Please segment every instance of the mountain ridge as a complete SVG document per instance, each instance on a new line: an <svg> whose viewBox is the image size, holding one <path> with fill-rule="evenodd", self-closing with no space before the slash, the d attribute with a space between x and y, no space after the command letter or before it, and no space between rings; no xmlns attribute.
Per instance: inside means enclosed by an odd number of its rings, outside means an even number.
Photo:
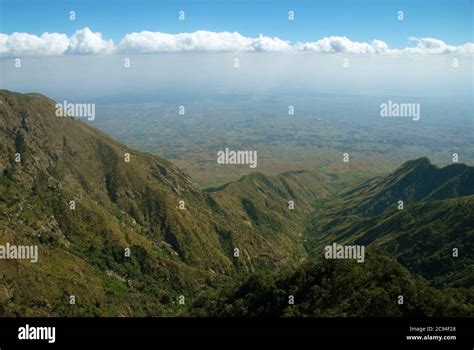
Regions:
<svg viewBox="0 0 474 350"><path fill-rule="evenodd" d="M0 260L0 314L7 316L170 316L196 315L214 316L222 312L226 315L298 316L371 315L411 315L419 311L425 316L454 314L457 306L465 315L472 305L472 261L466 253L472 245L472 167L458 165L437 169L425 158L405 163L393 173L344 188L333 177L313 171L297 170L273 176L255 172L218 188L200 189L187 174L167 160L124 146L77 118L55 116L54 101L39 94L19 94L0 89L0 243L38 245L40 254L37 265L24 260ZM335 241L368 244L368 270L350 262L332 262L319 259L319 249L326 243ZM379 302L392 300L400 290L406 290L413 299L408 310L401 310L391 304L385 307ZM239 283L249 276L268 276L250 284L233 284L245 297L228 293L221 285L234 281ZM293 310L283 307L282 302L295 287L304 301ZM367 292L350 295L341 289L353 276L365 277L356 285ZM430 233L438 239L421 254L419 243ZM446 260L453 242L460 247L458 260ZM361 302L365 298L371 302L365 303L358 314L347 301ZM401 284L394 280L385 289L384 278L391 278L390 271L400 278ZM378 260L387 262L390 270L381 270ZM404 200L404 210L399 212L396 207L400 199ZM267 309L263 296L273 296ZM434 286L450 293L448 300ZM329 271L338 271L342 274L324 276ZM341 306L333 305L331 292ZM377 305L377 313L371 312L371 305ZM421 286L421 294L412 286ZM202 306L211 305L207 313ZM71 295L77 303L70 304ZM445 301L451 307L442 308Z"/></svg>
<svg viewBox="0 0 474 350"><path fill-rule="evenodd" d="M304 235L311 256L318 256L325 245L335 242L342 244L360 244L372 247L376 246L383 251L388 252L411 271L422 275L436 285L441 287L452 286L473 286L474 262L468 253L474 249L474 168L463 164L454 164L441 168L432 165L427 158L421 158L403 164L391 174L371 179L349 189L323 203L319 202ZM453 257L455 247L460 256Z"/></svg>
<svg viewBox="0 0 474 350"><path fill-rule="evenodd" d="M307 255L297 231L304 228L291 218L311 209L311 190L298 198L295 211L286 213L289 187L319 180L308 175L300 181L294 173L289 184L277 183L263 175L252 175L260 180L256 183L243 181L238 185L230 185L234 192L245 193L246 199L233 200L228 190L210 193L201 190L188 175L166 160L123 146L101 132L74 117L55 117L54 101L38 94L20 94L1 90L0 95L0 172L3 176L0 182L0 237L0 241L38 243L41 252L52 259L54 254L77 263L58 267L41 258L39 264L32 267L16 261L1 261L5 291L2 301L7 314L30 306L33 313L51 312L100 313L100 307L91 307L95 299L108 302L104 312L144 314L161 314L176 311L175 298L182 293L191 298L201 285L219 275L233 275L242 271L268 270L294 265L305 259ZM105 291L110 284L112 295L130 293L132 302L123 304L118 297L108 298L99 290L95 291L77 282L76 297L88 302L75 310L54 304L43 294L36 297L23 288L13 266L21 267L21 279L32 281L30 287L39 288L48 276L56 281L52 298L66 300L61 294L71 290L66 281L77 280L77 276L88 276ZM264 199L267 194L257 190L258 185L271 188L276 204ZM246 205L259 210L257 225ZM15 162L16 153L21 154L21 162ZM240 250L240 257L234 257L236 247ZM123 257L126 249L131 251L130 257ZM130 163L125 161L126 153L130 154ZM168 301L162 305L155 301L163 299ZM60 269L60 276L51 272ZM19 299L26 307L19 307ZM267 224L274 226L271 233ZM74 209L69 208L74 200Z"/></svg>

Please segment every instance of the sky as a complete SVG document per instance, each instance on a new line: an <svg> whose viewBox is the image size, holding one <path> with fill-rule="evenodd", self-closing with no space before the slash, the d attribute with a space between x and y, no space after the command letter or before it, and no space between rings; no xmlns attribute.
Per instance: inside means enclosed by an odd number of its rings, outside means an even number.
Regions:
<svg viewBox="0 0 474 350"><path fill-rule="evenodd" d="M186 91L190 93L205 91L284 91L294 89L323 92L346 93L378 93L404 95L471 95L474 75L473 0L336 0L328 1L290 0L206 0L114 1L0 0L0 87L23 92L41 92L56 98L100 98L106 96L132 96L138 93L156 95L157 91ZM131 67L124 68L124 59L130 59ZM185 11L185 20L179 20L179 11ZM294 11L294 20L288 20L288 11ZM14 65L18 57L23 61L20 68ZM75 19L70 21L70 11L75 11ZM240 60L238 70L234 66L236 57ZM403 21L398 20L399 11L403 11Z"/></svg>
<svg viewBox="0 0 474 350"><path fill-rule="evenodd" d="M92 31L102 33L103 37L118 42L128 33L145 31L173 33L193 32L197 30L237 32L247 37L255 37L261 34L272 37L276 36L284 40L306 42L314 41L329 36L345 36L354 41L368 42L375 39L384 40L390 47L399 48L409 46L409 37L429 37L439 39L452 45L459 45L473 41L473 0L327 0L323 1L307 0L190 0L186 1L174 0L144 1L116 0L112 1L74 0L0 0L1 18L0 33L24 32L39 35L45 32L66 33L69 37L78 30L88 26ZM186 18L183 22L178 20L179 10L185 11ZM72 9L76 12L76 21L69 21L69 13ZM288 20L288 11L294 11L296 18L292 21ZM398 11L404 11L404 21L397 20Z"/></svg>

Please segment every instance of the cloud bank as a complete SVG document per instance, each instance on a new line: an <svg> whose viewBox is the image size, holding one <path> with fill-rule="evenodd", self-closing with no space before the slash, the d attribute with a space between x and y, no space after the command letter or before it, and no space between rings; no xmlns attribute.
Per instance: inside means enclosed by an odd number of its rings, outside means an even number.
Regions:
<svg viewBox="0 0 474 350"><path fill-rule="evenodd" d="M54 33L45 33L40 36L24 33L0 34L0 55L4 57L33 56L90 55L141 53L174 52L305 52L332 53L369 54L426 54L430 55L449 54L474 54L474 43L468 43L458 46L449 45L439 39L410 37L409 39L415 46L398 49L390 49L386 42L379 40L374 40L369 43L353 41L344 36L332 36L323 38L314 42L294 43L275 37L260 35L256 38L246 37L236 32L215 32L200 30L195 32L174 34L145 31L126 34L117 45L111 40L103 39L102 34L86 27L77 31L70 38L66 34Z"/></svg>

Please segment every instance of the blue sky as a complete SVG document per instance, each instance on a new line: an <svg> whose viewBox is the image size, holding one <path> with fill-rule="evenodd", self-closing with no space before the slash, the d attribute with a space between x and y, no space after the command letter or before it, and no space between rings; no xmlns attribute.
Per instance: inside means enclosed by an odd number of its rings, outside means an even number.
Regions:
<svg viewBox="0 0 474 350"><path fill-rule="evenodd" d="M209 0L105 1L1 0L0 48L0 87L16 91L37 91L56 98L96 98L103 95L126 96L137 92L154 94L158 91L182 91L183 87L194 93L204 91L269 91L299 89L322 92L353 93L381 93L403 95L472 95L474 45L472 35L472 0L344 0L322 1L294 0ZM23 58L22 69L17 69L13 63L17 57ZM76 10L77 20L69 21L69 10ZM186 11L186 21L178 21L179 10ZM290 10L295 11L296 19L290 22L287 17ZM405 21L397 21L398 10L404 11ZM240 57L240 69L233 67L235 57ZM343 57L351 60L346 70L342 63ZM125 68L123 58L131 59L131 67ZM457 60L457 68L453 68L453 59ZM46 32L62 34L50 34L37 37ZM171 35L185 32L191 34ZM228 34L223 31L241 33ZM11 34L21 32L30 34Z"/></svg>
<svg viewBox="0 0 474 350"><path fill-rule="evenodd" d="M94 31L101 32L104 38L111 39L117 42L127 33L146 30L170 33L191 32L201 29L212 31L236 31L245 36L254 37L261 33L270 36L277 36L285 40L296 41L310 41L331 35L346 36L355 41L385 40L393 48L408 46L408 36L433 37L455 45L472 42L473 22L473 0L335 0L331 1L283 0L200 0L182 1L176 0L142 1L119 0L111 1L71 0L67 1L49 0L0 0L1 17L0 32L7 34L14 32L25 32L38 35L44 32L57 32L69 35L84 27L89 27ZM178 21L177 14L180 9L186 11L186 21ZM74 21L69 21L68 14L70 10L75 10L78 18ZM296 21L288 21L287 14L289 10L295 11ZM399 10L405 11L405 19L402 23L396 17Z"/></svg>

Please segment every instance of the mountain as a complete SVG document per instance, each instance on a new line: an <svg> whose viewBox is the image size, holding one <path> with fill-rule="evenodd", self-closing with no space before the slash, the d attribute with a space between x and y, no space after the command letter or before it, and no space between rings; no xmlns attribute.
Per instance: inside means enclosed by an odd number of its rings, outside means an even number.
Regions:
<svg viewBox="0 0 474 350"><path fill-rule="evenodd" d="M244 226L238 229L250 228L259 232L270 240L277 247L268 250L276 259L281 261L280 268L288 265L284 260L284 254L289 254L302 260L308 256L302 244L302 237L306 219L313 210L313 203L316 198L326 198L334 191L328 177L313 172L300 170L288 172L274 177L268 177L260 173L253 173L243 177L238 181L227 184L218 188L207 189L219 208L235 217L240 218ZM252 238L245 243L240 241L238 246L248 246L258 243L255 236L246 236Z"/></svg>
<svg viewBox="0 0 474 350"><path fill-rule="evenodd" d="M220 187L203 190L184 172L166 160L122 145L78 118L55 116L55 101L38 94L20 94L0 89L0 315L5 316L405 316L473 315L473 215L474 193L473 168L460 164L437 169L425 158L407 162L391 174L380 176L346 187L334 177L313 171L294 170L273 177L256 172ZM367 260L362 264L352 261L332 261L321 258L324 246L335 242L367 245ZM22 259L3 259L9 246L38 246L38 262ZM289 293L295 297L295 305L288 305ZM395 300L402 294L406 303L399 305Z"/></svg>
<svg viewBox="0 0 474 350"><path fill-rule="evenodd" d="M451 165L441 169L434 166L424 157L404 164L392 174L367 180L322 198L316 197L315 211L310 214L304 234L307 249L311 257L297 268L269 274L257 273L246 275L203 292L190 307L189 313L198 316L225 317L239 316L250 317L381 317L393 316L400 317L470 317L474 312L474 261L471 253L474 249L474 189L473 168L462 164ZM353 244L366 246L366 255L363 264L353 260L333 260L324 258L325 246L336 242L344 245ZM403 200L403 207L399 206L398 200ZM403 295L403 304L397 303ZM289 303L290 297L294 304Z"/></svg>
<svg viewBox="0 0 474 350"><path fill-rule="evenodd" d="M39 245L39 260L36 264L21 260L1 260L0 297L1 314L42 315L159 315L177 312L176 298L183 293L189 299L204 285L219 275L233 276L240 271L272 270L282 266L293 266L307 257L300 235L304 229L300 219L310 211L312 198L329 194L330 183L321 184L322 176L307 172L295 172L272 178L259 174L252 174L234 184L207 192L200 189L188 175L166 160L128 148L76 118L55 116L55 102L40 94L20 94L2 90L0 94L0 187L0 244ZM73 308L68 303L70 295L75 295L77 302ZM287 204L293 197L296 209L290 211ZM241 251L239 257L235 257L235 247Z"/></svg>
<svg viewBox="0 0 474 350"><path fill-rule="evenodd" d="M306 262L297 269L269 275L257 274L246 276L214 291L203 293L190 308L190 314L198 316L223 317L241 316L248 317L395 317L410 317L471 316L474 311L474 294L472 290L467 293L462 293L455 289L447 289L440 291L431 287L427 281L420 277L414 276L393 258L387 255L369 251L364 264L346 260L331 260L319 259Z"/></svg>
<svg viewBox="0 0 474 350"><path fill-rule="evenodd" d="M336 242L343 244L355 243L370 246L389 253L414 273L420 274L439 287L472 287L474 283L474 261L470 253L474 248L474 168L461 164L455 164L440 168L434 166L424 157L404 164L392 174L372 179L347 189L325 202L319 202L315 211L305 232L306 246L314 257L322 254L324 245Z"/></svg>
<svg viewBox="0 0 474 350"><path fill-rule="evenodd" d="M357 244L370 245L388 253L413 272L422 275L436 286L443 287L474 287L474 257L472 253L474 249L474 196L467 196L458 198L415 203L402 210L394 212L390 211L372 219L372 223L359 228L360 232L353 235Z"/></svg>
<svg viewBox="0 0 474 350"><path fill-rule="evenodd" d="M463 164L454 164L441 168L432 165L426 157L404 163L394 172L386 176L378 177L365 181L347 190L339 196L339 200L335 209L346 207L344 210L340 210L339 215L361 215L368 216L380 214L390 206L396 206L399 200L408 203L425 200L438 199L444 199L470 195L474 195L474 168Z"/></svg>

